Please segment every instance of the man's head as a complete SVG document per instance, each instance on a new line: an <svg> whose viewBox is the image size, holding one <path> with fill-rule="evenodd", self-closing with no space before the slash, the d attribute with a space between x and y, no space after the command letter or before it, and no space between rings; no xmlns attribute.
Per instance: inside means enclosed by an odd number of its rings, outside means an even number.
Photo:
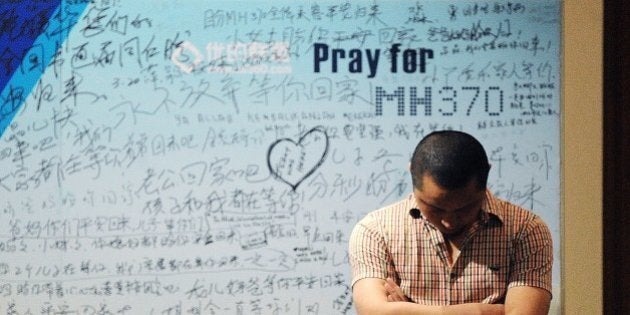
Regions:
<svg viewBox="0 0 630 315"><path fill-rule="evenodd" d="M483 147L476 139L466 133L454 131L441 131L432 133L423 139L416 148L411 161L410 170L412 175L413 193L417 203L424 217L447 237L457 237L467 230L470 225L476 221L485 197L485 190L490 167Z"/></svg>
<svg viewBox="0 0 630 315"><path fill-rule="evenodd" d="M490 167L485 151L481 143L469 134L457 131L438 131L430 134L420 141L415 150L411 160L410 169L414 188L422 190L423 176L430 175L438 185L447 190L455 190L465 187L471 179L474 179L479 189L485 189Z"/></svg>

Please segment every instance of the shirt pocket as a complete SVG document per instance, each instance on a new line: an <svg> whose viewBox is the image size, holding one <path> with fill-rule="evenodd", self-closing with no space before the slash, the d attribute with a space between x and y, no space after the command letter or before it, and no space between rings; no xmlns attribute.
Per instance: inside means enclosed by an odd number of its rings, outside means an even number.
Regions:
<svg viewBox="0 0 630 315"><path fill-rule="evenodd" d="M479 302L496 304L497 303L503 303L506 295L508 284L510 264L507 259L494 258L496 259L491 259L485 264L479 266L479 274L481 275L483 283L483 299Z"/></svg>

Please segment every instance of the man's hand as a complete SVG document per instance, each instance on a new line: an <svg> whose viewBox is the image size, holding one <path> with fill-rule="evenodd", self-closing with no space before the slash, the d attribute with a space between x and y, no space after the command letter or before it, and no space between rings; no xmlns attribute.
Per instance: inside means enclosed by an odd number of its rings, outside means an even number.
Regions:
<svg viewBox="0 0 630 315"><path fill-rule="evenodd" d="M401 289L391 278L387 278L384 287L386 291L387 297L387 301L390 302L409 302L409 300L407 296L403 293Z"/></svg>
<svg viewBox="0 0 630 315"><path fill-rule="evenodd" d="M503 315L505 310L504 305L500 304L493 305L491 304L482 304L468 303L470 304L465 304L445 306L441 307L437 312L441 314L455 314L459 315L466 314L499 314ZM411 300L405 295L400 287L391 278L387 278L383 286L386 292L388 302L411 302Z"/></svg>
<svg viewBox="0 0 630 315"><path fill-rule="evenodd" d="M365 278L356 282L353 287L353 299L358 315L408 315L428 314L443 315L500 315L504 314L504 306L501 304L491 304L473 303L453 305L427 305L417 304L408 299L404 294L399 286L391 279L384 280L377 278Z"/></svg>

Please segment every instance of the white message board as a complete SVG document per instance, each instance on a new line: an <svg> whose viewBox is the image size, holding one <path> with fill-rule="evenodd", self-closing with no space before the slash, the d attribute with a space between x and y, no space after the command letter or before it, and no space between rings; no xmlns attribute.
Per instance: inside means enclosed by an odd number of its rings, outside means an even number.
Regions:
<svg viewBox="0 0 630 315"><path fill-rule="evenodd" d="M369 211L405 197L412 190L407 165L416 143L433 130L454 129L471 133L484 144L492 164L489 187L496 195L533 210L551 227L555 246L553 281L555 294L560 292L559 229L560 1L128 1L59 1L52 7L37 3L21 6L30 13L49 12L48 22L39 24L41 35L26 49L13 48L30 24L3 22L3 57L22 55L15 67L5 66L0 123L0 311L9 314L352 314L348 238L353 225ZM3 16L19 15L7 4Z"/></svg>

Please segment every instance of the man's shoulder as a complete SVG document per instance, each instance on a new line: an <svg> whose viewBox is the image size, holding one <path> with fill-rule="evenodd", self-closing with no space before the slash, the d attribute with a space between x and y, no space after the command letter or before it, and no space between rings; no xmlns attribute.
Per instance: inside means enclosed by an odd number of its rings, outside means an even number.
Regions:
<svg viewBox="0 0 630 315"><path fill-rule="evenodd" d="M487 194L488 198L487 211L491 214L497 216L505 226L522 227L531 224L539 224L546 225L538 215L533 212L533 211L522 206L493 195L492 193L488 192Z"/></svg>
<svg viewBox="0 0 630 315"><path fill-rule="evenodd" d="M390 204L384 206L368 213L367 217L371 217L375 219L383 220L388 219L392 219L401 216L401 214L408 213L410 206L410 200L411 196L402 199Z"/></svg>
<svg viewBox="0 0 630 315"><path fill-rule="evenodd" d="M357 224L374 227L381 226L379 227L396 225L405 220L408 216L410 201L408 197L374 210L366 214Z"/></svg>

